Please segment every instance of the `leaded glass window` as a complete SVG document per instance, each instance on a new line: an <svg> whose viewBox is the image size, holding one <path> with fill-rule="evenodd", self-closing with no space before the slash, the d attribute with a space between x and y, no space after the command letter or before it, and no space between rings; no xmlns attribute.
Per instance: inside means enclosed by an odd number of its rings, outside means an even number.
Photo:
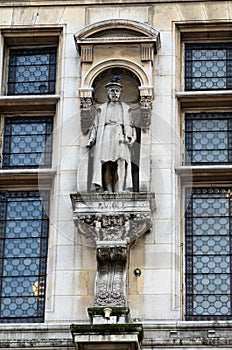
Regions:
<svg viewBox="0 0 232 350"><path fill-rule="evenodd" d="M231 288L232 284L232 267L231 258L232 242L231 238L232 212L232 204L231 199L232 188L194 188L186 192L186 209L185 218L186 240L185 256L186 262L186 320L226 320L232 318Z"/></svg>
<svg viewBox="0 0 232 350"><path fill-rule="evenodd" d="M202 44L185 44L185 90L219 90L232 89L232 43L215 43L211 44L206 43Z"/></svg>
<svg viewBox="0 0 232 350"><path fill-rule="evenodd" d="M6 117L5 120L4 136L3 155L3 169L18 168L36 168L39 166L44 168L51 166L52 156L52 135L53 119L50 117Z"/></svg>
<svg viewBox="0 0 232 350"><path fill-rule="evenodd" d="M4 323L25 322L44 322L44 317L46 274L47 249L48 241L48 222L49 200L49 192L45 191L1 192L0 193L0 292L0 322Z"/></svg>
<svg viewBox="0 0 232 350"><path fill-rule="evenodd" d="M187 113L185 116L185 151L186 149L185 161L186 165L189 162L194 165L200 165L232 164L232 113Z"/></svg>
<svg viewBox="0 0 232 350"><path fill-rule="evenodd" d="M55 93L56 71L56 48L38 48L34 49L10 49L9 58L8 81L8 95L43 94L51 94Z"/></svg>

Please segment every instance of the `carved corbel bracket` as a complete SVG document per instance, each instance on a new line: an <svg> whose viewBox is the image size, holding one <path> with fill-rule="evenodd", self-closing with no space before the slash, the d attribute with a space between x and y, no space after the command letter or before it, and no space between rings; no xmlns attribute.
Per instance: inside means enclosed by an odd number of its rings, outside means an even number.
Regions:
<svg viewBox="0 0 232 350"><path fill-rule="evenodd" d="M141 128L144 130L148 130L150 126L151 122L152 107L153 95L153 87L141 87L139 88L140 92L140 108L141 114L140 112L141 120Z"/></svg>
<svg viewBox="0 0 232 350"><path fill-rule="evenodd" d="M152 212L155 208L155 203L154 194L150 193L125 193L120 194L114 193L101 194L95 193L86 193L84 194L75 194L71 195L74 218L74 222L78 229L86 238L90 238L95 242L96 250L96 254L98 265L95 286L95 306L126 306L127 302L126 289L126 271L128 251L131 243L150 230L151 226L151 216Z"/></svg>
<svg viewBox="0 0 232 350"><path fill-rule="evenodd" d="M115 306L120 307L126 305L126 274L127 252L127 242L113 242L115 243L105 241L103 242L99 241L97 244L97 258L98 266L95 284L95 306Z"/></svg>
<svg viewBox="0 0 232 350"><path fill-rule="evenodd" d="M87 133L90 129L92 127L93 121L95 114L95 108L93 105L93 100L92 96L93 90L92 88L80 88L79 90L80 100L81 114L80 112L81 122L81 129L83 133Z"/></svg>

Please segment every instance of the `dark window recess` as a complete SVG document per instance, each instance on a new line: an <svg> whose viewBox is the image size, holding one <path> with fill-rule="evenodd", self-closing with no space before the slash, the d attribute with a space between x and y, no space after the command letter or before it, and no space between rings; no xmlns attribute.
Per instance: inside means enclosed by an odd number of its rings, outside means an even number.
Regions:
<svg viewBox="0 0 232 350"><path fill-rule="evenodd" d="M232 261L231 257L232 243L231 237L232 227L232 188L223 187L225 188L195 188L186 192L185 232L186 233L185 250L185 258L186 312L185 316L187 321L202 320L232 320L232 292L231 288L232 284Z"/></svg>
<svg viewBox="0 0 232 350"><path fill-rule="evenodd" d="M8 95L26 95L30 94L34 95L37 94L41 95L46 94L55 94L56 72L56 48L37 48L35 49L11 49L9 55L8 85Z"/></svg>
<svg viewBox="0 0 232 350"><path fill-rule="evenodd" d="M53 117L7 117L5 120L3 154L3 169L20 168L36 168L40 167L43 168L50 167L52 163L52 141Z"/></svg>
<svg viewBox="0 0 232 350"><path fill-rule="evenodd" d="M48 241L48 236L49 222L48 218L49 206L49 191L22 191L18 192L0 192L0 323L24 323L44 322L46 279L46 272Z"/></svg>
<svg viewBox="0 0 232 350"><path fill-rule="evenodd" d="M209 44L206 43L202 44L185 44L185 90L223 90L232 89L232 43L219 43Z"/></svg>
<svg viewBox="0 0 232 350"><path fill-rule="evenodd" d="M185 116L185 164L200 165L232 164L232 113L187 113Z"/></svg>

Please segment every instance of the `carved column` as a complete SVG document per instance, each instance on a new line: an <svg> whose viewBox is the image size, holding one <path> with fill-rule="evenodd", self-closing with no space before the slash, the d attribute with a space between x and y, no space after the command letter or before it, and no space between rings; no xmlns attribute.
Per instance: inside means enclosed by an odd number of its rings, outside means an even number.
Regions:
<svg viewBox="0 0 232 350"><path fill-rule="evenodd" d="M113 307L123 307L127 306L126 278L127 260L130 243L134 241L142 235L150 230L151 224L151 212L155 209L154 194L140 193L126 193L119 194L115 193L101 194L85 193L87 194L75 194L71 195L75 225L78 227L79 232L90 238L95 242L96 248L96 256L98 265L96 277L95 290L95 302L94 306L104 307L108 306Z"/></svg>

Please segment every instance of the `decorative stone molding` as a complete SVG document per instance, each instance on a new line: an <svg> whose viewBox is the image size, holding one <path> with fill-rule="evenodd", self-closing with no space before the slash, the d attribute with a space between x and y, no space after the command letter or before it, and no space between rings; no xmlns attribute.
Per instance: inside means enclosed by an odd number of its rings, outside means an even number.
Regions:
<svg viewBox="0 0 232 350"><path fill-rule="evenodd" d="M141 127L144 131L145 130L149 129L151 123L152 107L152 98L151 96L143 95L145 96L141 96L140 105L141 105L140 109L141 115L140 114L141 122Z"/></svg>
<svg viewBox="0 0 232 350"><path fill-rule="evenodd" d="M152 109L153 91L153 87L139 87L140 93L140 106L141 104L140 111L140 124L142 129L144 130L148 130L150 126L151 122Z"/></svg>
<svg viewBox="0 0 232 350"><path fill-rule="evenodd" d="M95 44L100 44L110 42L110 44L128 42L126 43L134 42L143 44L148 42L156 54L160 46L160 35L158 31L153 27L147 24L129 20L115 19L98 22L93 24L86 27L80 31L74 36L78 50L84 45Z"/></svg>
<svg viewBox="0 0 232 350"><path fill-rule="evenodd" d="M74 218L74 223L82 234L96 242L116 242L131 243L150 230L151 226L151 214L155 207L155 197L153 193L85 193L81 194L71 194Z"/></svg>
<svg viewBox="0 0 232 350"><path fill-rule="evenodd" d="M153 45L151 44L141 44L141 61L153 61L154 59L154 54Z"/></svg>
<svg viewBox="0 0 232 350"><path fill-rule="evenodd" d="M118 242L118 244L113 244L110 242L97 242L97 255L98 269L96 279L95 305L100 306L122 306L122 307L126 305L126 296L125 292L126 286L126 271L125 271L127 259L127 244L123 245L122 242Z"/></svg>
<svg viewBox="0 0 232 350"><path fill-rule="evenodd" d="M92 99L90 97L86 97L86 96L84 97L80 97L81 105L81 109L90 109L92 105Z"/></svg>
<svg viewBox="0 0 232 350"><path fill-rule="evenodd" d="M93 60L93 45L83 45L81 48L81 62L92 62Z"/></svg>
<svg viewBox="0 0 232 350"><path fill-rule="evenodd" d="M108 350L109 348L112 350L140 350L140 344L142 340L143 336L143 328L142 324L128 324L120 325L116 324L92 325L77 325L73 324L75 325L71 325L71 331L75 345L78 350Z"/></svg>
<svg viewBox="0 0 232 350"><path fill-rule="evenodd" d="M151 216L152 212L155 208L155 201L154 194L140 193L108 193L104 194L96 193L86 193L82 194L72 194L71 196L74 218L74 222L81 234L95 242L96 248L96 255L98 264L95 287L95 306L118 306L123 307L127 305L126 278L127 259L129 248L131 243L150 230L151 226Z"/></svg>
<svg viewBox="0 0 232 350"><path fill-rule="evenodd" d="M79 89L80 99L81 114L80 112L81 120L81 129L84 134L88 132L92 126L94 117L95 115L95 109L93 105L92 95L93 91L92 87L91 89Z"/></svg>
<svg viewBox="0 0 232 350"><path fill-rule="evenodd" d="M92 87L93 82L97 75L108 68L115 67L119 67L119 62L123 61L122 67L131 70L131 66L135 68L132 71L138 76L140 82L140 86L147 85L152 85L153 77L153 66L154 56L160 47L160 33L153 27L147 24L129 20L115 19L98 22L87 26L73 36L81 59L81 87L86 88ZM121 49L125 48L124 53L122 60ZM105 66L105 62L108 62Z"/></svg>

